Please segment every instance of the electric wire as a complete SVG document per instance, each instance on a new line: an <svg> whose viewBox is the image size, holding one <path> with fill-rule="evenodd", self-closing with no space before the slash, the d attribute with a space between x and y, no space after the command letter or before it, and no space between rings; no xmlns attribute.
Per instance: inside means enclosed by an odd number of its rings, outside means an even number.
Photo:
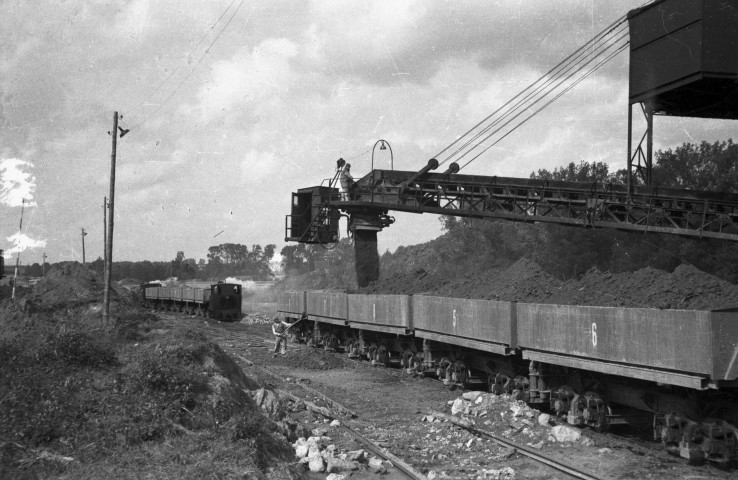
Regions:
<svg viewBox="0 0 738 480"><path fill-rule="evenodd" d="M245 0L241 0L226 23L213 40L204 51L196 63L179 83L176 87L162 102L155 111L138 124L135 128L137 129L141 127L158 114L167 103L180 89L184 83L188 80L191 75L199 66L205 57L211 50L214 45L226 30L240 9Z"/></svg>
<svg viewBox="0 0 738 480"><path fill-rule="evenodd" d="M235 2L237 0L231 0L230 4L227 6L218 18L210 27L207 32L203 35L187 55L186 58L190 58L195 51L202 43L215 27L223 18L227 12ZM168 74L162 82L143 100L139 104L136 108L138 109L158 92L179 70L182 66L181 64Z"/></svg>
<svg viewBox="0 0 738 480"><path fill-rule="evenodd" d="M542 76L492 113L480 122L463 134L456 140L437 153L433 158L437 158L440 156L466 136L504 109L510 104L523 95L534 86L548 77L568 63L570 63L572 58L575 58L588 49L590 45L597 42L600 38L605 36L618 27L625 21L626 17L624 16L615 21L594 37L548 71ZM441 163L445 163L448 158Z"/></svg>
<svg viewBox="0 0 738 480"><path fill-rule="evenodd" d="M609 49L612 44L608 46L593 47L597 50L587 54L584 58L569 62L569 65L563 70L554 75L517 102L500 116L489 124L449 155L441 164L453 158L475 141L508 117L520 109L526 109L554 91L561 83L572 78L582 67L577 68L573 73L569 73L589 57L593 57L589 61L601 55ZM567 75L562 82L552 87L549 86L565 75ZM625 30L624 28L612 35L622 34ZM531 100L540 94L540 99L535 100ZM602 39L610 42L611 38L603 38ZM564 68L564 62L558 64ZM538 83L545 76L533 83ZM482 124L477 124L472 131ZM533 102L527 106L526 102ZM544 89L549 89L546 91L540 92ZM577 57L582 57L580 53ZM507 102L507 106L512 102ZM492 117L487 117L486 121Z"/></svg>

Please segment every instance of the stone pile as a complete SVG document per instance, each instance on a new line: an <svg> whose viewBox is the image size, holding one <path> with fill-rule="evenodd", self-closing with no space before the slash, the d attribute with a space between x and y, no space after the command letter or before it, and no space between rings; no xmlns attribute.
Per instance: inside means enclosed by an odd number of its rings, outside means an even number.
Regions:
<svg viewBox="0 0 738 480"><path fill-rule="evenodd" d="M340 451L329 436L325 436L326 430L322 428L317 428L312 431L313 436L306 438L301 436L293 445L299 463L306 466L313 473L328 473L327 480L343 480L349 477L353 471L363 470L375 474L380 475L386 472L388 465L381 459L375 456L367 454L363 449L352 451ZM340 426L340 421L335 420L330 424L333 428Z"/></svg>
<svg viewBox="0 0 738 480"><path fill-rule="evenodd" d="M557 425L556 419L550 415L532 408L524 402L505 395L497 395L476 391L466 392L460 397L450 402L452 414L466 419L475 424L479 423L488 427L495 426L497 431L503 425L508 427L501 432L503 437L520 441L521 437L529 439L525 445L538 449L542 448L546 443L580 443L587 446L594 446L594 440L582 434L582 430L565 425Z"/></svg>

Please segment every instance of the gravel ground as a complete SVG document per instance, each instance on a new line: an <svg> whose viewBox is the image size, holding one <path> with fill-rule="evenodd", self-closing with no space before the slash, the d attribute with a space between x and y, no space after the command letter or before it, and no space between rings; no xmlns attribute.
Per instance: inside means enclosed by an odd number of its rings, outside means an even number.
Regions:
<svg viewBox="0 0 738 480"><path fill-rule="evenodd" d="M541 413L509 397L491 395L453 390L432 379L411 376L399 370L373 367L367 363L350 360L346 355L290 344L286 356L273 358L270 330L263 317L251 324L248 317L241 324L216 324L220 329L211 329L209 336L240 361L247 375L257 376L274 388L287 390L325 406L317 397L300 389L298 385L306 385L324 394L358 414L357 419L339 418L342 422L389 451L431 478L508 478L511 471L515 478L544 479L571 477L526 457L516 451L478 437L432 413L439 412L470 420L479 428L581 469L599 478L621 479L642 478L660 479L683 478L735 478L735 472L721 470L711 465L693 466L663 450L659 444L632 437L598 433L590 430L569 429L559 421L542 422ZM329 436L339 451L362 448L339 426L330 426L331 421L311 412L303 410L289 414L309 430ZM258 366L266 367L286 380L282 381L265 374ZM561 441L566 433L574 435L570 441ZM203 320L185 320L202 326ZM324 474L313 474L312 478L326 478ZM364 472L368 478L380 478Z"/></svg>

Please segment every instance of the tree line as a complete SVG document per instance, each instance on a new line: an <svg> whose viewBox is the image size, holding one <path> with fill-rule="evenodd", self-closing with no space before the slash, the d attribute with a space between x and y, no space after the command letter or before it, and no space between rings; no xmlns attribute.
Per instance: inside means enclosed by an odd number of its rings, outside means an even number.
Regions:
<svg viewBox="0 0 738 480"><path fill-rule="evenodd" d="M207 260L203 259L186 258L184 251L178 251L174 259L170 261L125 261L113 262L111 276L114 281L125 279L133 279L143 282L173 278L184 280L200 279L205 280L221 280L231 276L254 280L268 280L274 277L270 264L275 254L276 244L269 244L264 247L257 244L252 246L250 250L246 245L229 243L208 247ZM48 272L52 265L48 263L43 264L36 263L23 267L23 275L40 278L44 271ZM104 268L104 260L100 257L89 263L89 267L102 275Z"/></svg>

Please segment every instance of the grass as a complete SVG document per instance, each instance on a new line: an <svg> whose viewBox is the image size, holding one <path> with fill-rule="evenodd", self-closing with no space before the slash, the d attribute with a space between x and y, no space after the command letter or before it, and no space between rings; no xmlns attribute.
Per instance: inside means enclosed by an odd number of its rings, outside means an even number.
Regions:
<svg viewBox="0 0 738 480"><path fill-rule="evenodd" d="M289 465L293 453L273 422L263 416L245 391L260 387L257 382L245 376L235 362L216 345L193 331L168 331L159 327L157 317L141 312L115 316L114 327L101 329L99 312L87 306L31 319L14 317L14 325L0 325L0 478L155 478L159 479L218 478L298 478Z"/></svg>

